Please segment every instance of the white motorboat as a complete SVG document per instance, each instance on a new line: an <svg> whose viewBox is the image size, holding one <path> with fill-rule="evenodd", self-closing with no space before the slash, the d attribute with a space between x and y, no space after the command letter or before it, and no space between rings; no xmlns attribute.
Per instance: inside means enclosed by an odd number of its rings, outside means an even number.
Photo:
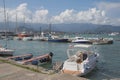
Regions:
<svg viewBox="0 0 120 80"><path fill-rule="evenodd" d="M63 73L70 74L77 76L81 76L85 75L95 68L99 54L98 56L98 52L97 54L93 49L94 49L92 45L84 45L78 44L80 45L76 45L70 46L70 47L67 51L68 59L64 62L62 70L61 70Z"/></svg>
<svg viewBox="0 0 120 80"><path fill-rule="evenodd" d="M93 43L89 41L91 40L88 40L82 37L75 37L72 41L72 43L78 43L87 44L91 44Z"/></svg>
<svg viewBox="0 0 120 80"><path fill-rule="evenodd" d="M40 41L40 36L36 35L38 36L35 36L33 37L33 41Z"/></svg>
<svg viewBox="0 0 120 80"><path fill-rule="evenodd" d="M48 41L48 37L46 37L44 32L41 32L40 40L43 41Z"/></svg>
<svg viewBox="0 0 120 80"><path fill-rule="evenodd" d="M0 56L12 56L14 52L14 50L9 49L1 47L0 48Z"/></svg>
<svg viewBox="0 0 120 80"><path fill-rule="evenodd" d="M119 35L119 32L113 32L107 35L111 36L114 36Z"/></svg>
<svg viewBox="0 0 120 80"><path fill-rule="evenodd" d="M32 41L33 38L31 37L23 37L22 40L25 41Z"/></svg>

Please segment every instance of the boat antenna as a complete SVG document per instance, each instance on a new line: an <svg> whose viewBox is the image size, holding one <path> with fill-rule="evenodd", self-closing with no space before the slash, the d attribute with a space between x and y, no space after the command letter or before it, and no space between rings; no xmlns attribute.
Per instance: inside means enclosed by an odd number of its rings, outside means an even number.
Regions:
<svg viewBox="0 0 120 80"><path fill-rule="evenodd" d="M16 13L16 28L15 32L18 33L18 23L17 20L18 22L17 15L17 10Z"/></svg>
<svg viewBox="0 0 120 80"><path fill-rule="evenodd" d="M49 32L51 35L51 22L49 25Z"/></svg>
<svg viewBox="0 0 120 80"><path fill-rule="evenodd" d="M5 7L6 9L5 4L5 0L3 0L4 8L4 23L6 27L6 10Z"/></svg>
<svg viewBox="0 0 120 80"><path fill-rule="evenodd" d="M42 29L40 25L40 34L38 35L41 35Z"/></svg>

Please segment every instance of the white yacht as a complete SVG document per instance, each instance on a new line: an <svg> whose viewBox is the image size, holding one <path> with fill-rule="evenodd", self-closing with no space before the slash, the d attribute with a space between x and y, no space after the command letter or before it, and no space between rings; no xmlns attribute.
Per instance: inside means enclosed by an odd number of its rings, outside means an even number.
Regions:
<svg viewBox="0 0 120 80"><path fill-rule="evenodd" d="M93 43L89 41L91 40L88 40L82 37L75 37L72 41L72 43L76 43L87 44L91 44Z"/></svg>
<svg viewBox="0 0 120 80"><path fill-rule="evenodd" d="M80 45L76 45L70 46L70 47L67 51L68 59L64 62L62 70L61 70L63 73L70 74L77 76L81 76L85 75L95 68L99 54L95 52L93 46L91 45L86 45L78 44Z"/></svg>

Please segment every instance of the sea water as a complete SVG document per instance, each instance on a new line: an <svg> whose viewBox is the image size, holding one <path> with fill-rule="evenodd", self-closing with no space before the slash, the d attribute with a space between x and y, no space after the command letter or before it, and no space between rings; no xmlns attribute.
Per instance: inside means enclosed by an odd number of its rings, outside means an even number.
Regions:
<svg viewBox="0 0 120 80"><path fill-rule="evenodd" d="M120 80L120 41L116 41L116 39L120 39L120 36L115 36L117 37L111 37L114 38L114 42L113 44L101 45L96 45L97 48L96 49L99 54L99 59L97 65L97 67L95 69L85 76L83 76L83 77L93 80L100 80L105 79L109 80L110 79L114 79L119 78ZM69 45L70 45L74 43L56 43L52 42L36 41L22 41L14 40L10 40L6 43L8 43L8 48L15 49L15 51L14 55L18 55L22 54L31 53L35 56L37 56L51 52L54 54L53 58L53 62L60 61L64 62L67 58L67 54L66 51ZM4 46L5 44L5 40L0 40L0 45ZM82 35L85 37L91 36L94 37L94 35ZM99 35L99 37L109 37L104 35L103 35Z"/></svg>

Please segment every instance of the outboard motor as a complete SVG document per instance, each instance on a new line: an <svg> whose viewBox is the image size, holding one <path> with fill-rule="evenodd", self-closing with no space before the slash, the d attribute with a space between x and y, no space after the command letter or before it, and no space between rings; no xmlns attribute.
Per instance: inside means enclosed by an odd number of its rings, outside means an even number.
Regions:
<svg viewBox="0 0 120 80"><path fill-rule="evenodd" d="M52 58L53 54L51 51L49 54Z"/></svg>

